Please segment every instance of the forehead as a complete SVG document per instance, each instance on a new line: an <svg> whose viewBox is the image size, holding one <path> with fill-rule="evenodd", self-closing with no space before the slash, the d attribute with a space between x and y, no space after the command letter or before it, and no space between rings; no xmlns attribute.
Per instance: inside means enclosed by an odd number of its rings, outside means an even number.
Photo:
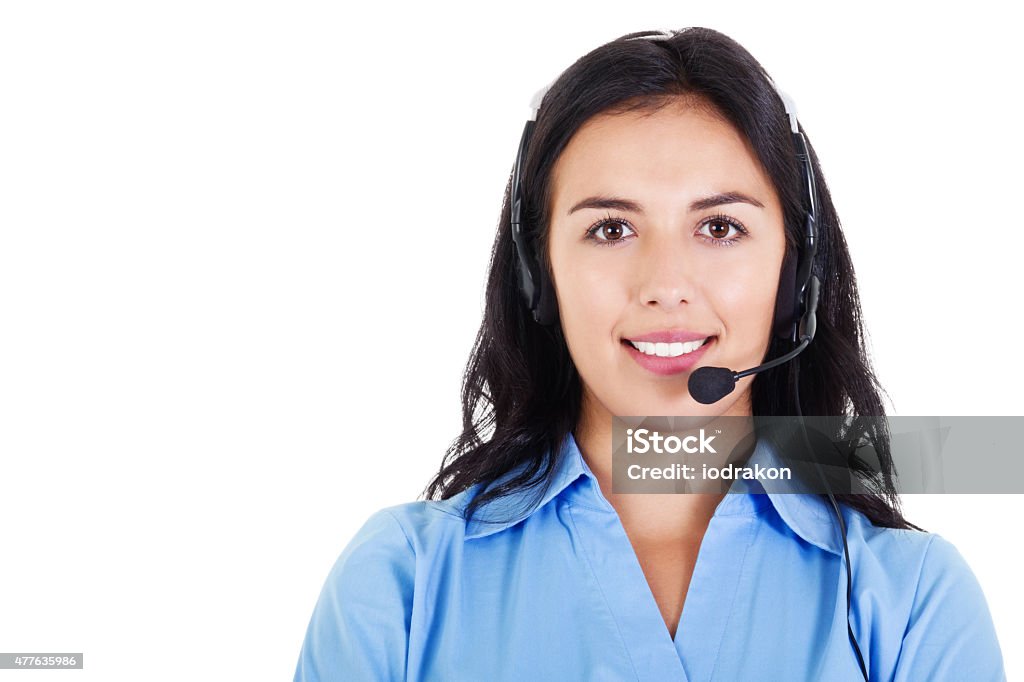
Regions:
<svg viewBox="0 0 1024 682"><path fill-rule="evenodd" d="M684 197L726 189L750 192L767 201L776 201L774 188L746 138L712 108L699 102L678 98L658 110L615 114L600 114L586 121L577 131L559 157L553 169L552 185L555 210L564 213L567 209L560 204L598 192L621 193L640 197L664 191Z"/></svg>

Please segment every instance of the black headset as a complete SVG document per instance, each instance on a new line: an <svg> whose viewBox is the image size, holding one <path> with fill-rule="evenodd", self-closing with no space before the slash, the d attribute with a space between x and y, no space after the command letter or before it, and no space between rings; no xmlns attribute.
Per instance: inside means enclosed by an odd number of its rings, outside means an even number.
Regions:
<svg viewBox="0 0 1024 682"><path fill-rule="evenodd" d="M805 136L800 130L794 102L775 85L790 122L790 130L797 158L803 171L804 230L794 259L792 250L787 249L781 268L773 331L777 337L799 344L796 348L772 361L739 373L723 368L705 367L700 381L694 380L700 370L695 370L690 379L690 391L701 402L715 402L732 390L738 378L774 367L795 358L809 345L815 334L820 280L814 272L818 243L816 221L817 195L815 177ZM558 324L558 310L554 289L545 267L538 257L535 246L536 235L523 224L521 176L540 105L550 85L537 92L531 103L532 112L523 129L512 177L510 216L511 230L518 262L518 284L522 296L535 321L543 327ZM840 527L847 573L847 616L848 634L864 679L869 678L860 648L850 622L852 591L852 574L844 520L831 489L818 464L814 459ZM674 32L663 32L638 38L670 39ZM796 394L797 411L807 439L799 404L798 387ZM697 397L703 392L708 398Z"/></svg>
<svg viewBox="0 0 1024 682"><path fill-rule="evenodd" d="M519 288L528 308L536 322L543 326L554 326L558 320L557 302L552 284L544 266L536 254L535 245L536 235L524 229L521 218L522 204L521 171L524 166L528 146L532 136L537 110L536 106L524 127L514 167L511 200L511 229L519 266L518 271ZM546 88L536 95L535 100L542 98Z"/></svg>
<svg viewBox="0 0 1024 682"><path fill-rule="evenodd" d="M816 326L815 314L820 283L813 271L817 242L815 215L816 207L816 186L805 137L799 129L795 111L790 100L779 90L791 122L791 134L805 178L804 195L806 213L803 243L798 245L796 259L788 248L782 266L776 305L774 329L776 336L796 342L806 337L813 338ZM538 257L535 247L536 234L524 226L522 218L522 171L535 124L535 119L539 106L535 106L523 129L513 172L510 214L511 232L517 256L519 288L528 309L537 323L543 326L552 326L558 322L557 302L552 284L545 267ZM533 100L538 103L548 88L544 88Z"/></svg>

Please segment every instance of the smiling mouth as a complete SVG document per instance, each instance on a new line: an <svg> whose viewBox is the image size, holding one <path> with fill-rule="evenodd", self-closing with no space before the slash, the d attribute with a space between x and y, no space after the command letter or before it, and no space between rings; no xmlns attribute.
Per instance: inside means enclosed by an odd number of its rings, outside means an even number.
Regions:
<svg viewBox="0 0 1024 682"><path fill-rule="evenodd" d="M710 336L703 339L687 342L674 342L670 343L660 342L654 342L632 341L624 338L621 343L630 345L638 351L646 355L660 357L672 358L686 355L696 351L714 339L714 336Z"/></svg>

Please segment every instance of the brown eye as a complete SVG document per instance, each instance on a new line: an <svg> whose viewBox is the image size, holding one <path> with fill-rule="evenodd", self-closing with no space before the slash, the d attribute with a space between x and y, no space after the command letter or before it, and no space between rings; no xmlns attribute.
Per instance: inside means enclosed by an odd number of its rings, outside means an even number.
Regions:
<svg viewBox="0 0 1024 682"><path fill-rule="evenodd" d="M734 219L724 215L716 215L706 219L701 223L699 231L705 241L714 246L733 246L748 235L746 228Z"/></svg>
<svg viewBox="0 0 1024 682"><path fill-rule="evenodd" d="M616 243L620 241L626 241L629 236L633 233L632 229L623 219L606 218L593 225L587 232L587 238L605 245Z"/></svg>
<svg viewBox="0 0 1024 682"><path fill-rule="evenodd" d="M722 220L717 219L711 221L708 223L710 236L717 238L723 238L727 236L731 227L730 224Z"/></svg>
<svg viewBox="0 0 1024 682"><path fill-rule="evenodd" d="M617 240L623 235L623 229L621 223L613 222L607 222L601 227L602 235L606 240Z"/></svg>

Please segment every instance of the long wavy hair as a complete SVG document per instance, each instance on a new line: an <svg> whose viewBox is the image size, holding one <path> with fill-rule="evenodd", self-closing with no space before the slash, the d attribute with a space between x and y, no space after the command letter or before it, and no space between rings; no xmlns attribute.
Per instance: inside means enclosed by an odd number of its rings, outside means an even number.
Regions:
<svg viewBox="0 0 1024 682"><path fill-rule="evenodd" d="M546 246L549 227L552 167L576 131L594 115L655 110L682 95L709 103L746 137L771 180L783 206L788 254L793 252L801 237L803 211L801 172L794 152L785 108L764 68L742 46L723 34L707 28L688 28L658 40L641 39L661 32L629 33L586 54L558 77L542 100L522 173L523 216L542 264L551 272ZM549 486L556 463L547 453L554 453L580 419L582 385L558 322L549 328L535 323L518 290L517 264L510 226L511 173L490 260L484 314L462 382L462 433L454 440L424 494L427 499L446 499L479 484L479 489L463 511L467 522L481 505L514 492L536 489L538 499ZM798 381L803 415L884 416L881 387L869 362L854 271L836 211L815 152L807 139L817 186L817 222L819 237L816 269L821 281L816 338L799 357L801 372L785 365L756 374L751 387L753 416L795 415L794 382ZM862 512L877 526L922 530L904 519L894 483L888 430L884 426L867 434L877 456L875 467L883 475L871 485L872 494L836 495L836 500ZM791 349L790 341L772 335L767 357L776 357Z"/></svg>

